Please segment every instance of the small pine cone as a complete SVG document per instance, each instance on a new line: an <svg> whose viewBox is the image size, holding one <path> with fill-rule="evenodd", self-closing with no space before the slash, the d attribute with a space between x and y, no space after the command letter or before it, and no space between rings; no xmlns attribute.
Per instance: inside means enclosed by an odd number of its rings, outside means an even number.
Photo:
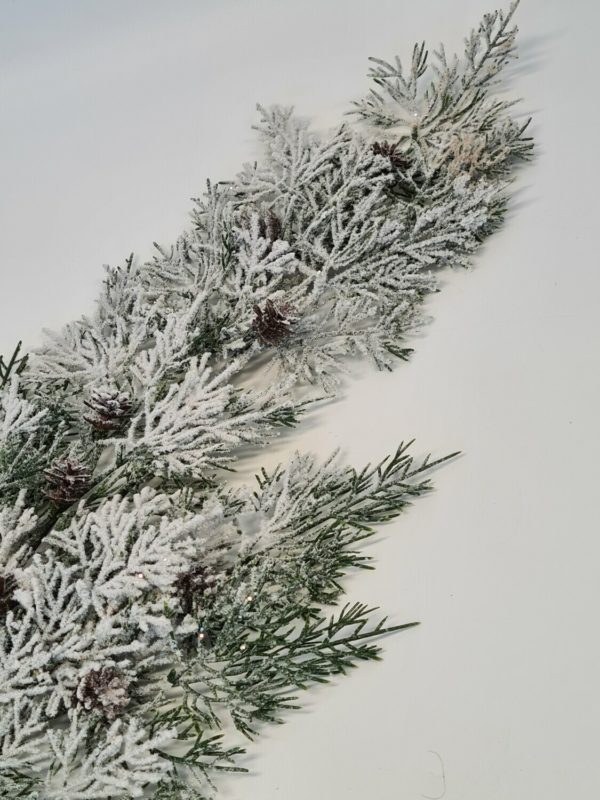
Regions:
<svg viewBox="0 0 600 800"><path fill-rule="evenodd" d="M282 343L291 333L291 326L295 319L295 309L289 304L284 302L275 304L272 300L266 300L264 311L256 304L253 308L255 315L252 326L257 338L263 345L276 346Z"/></svg>
<svg viewBox="0 0 600 800"><path fill-rule="evenodd" d="M372 146L372 152L376 155L380 155L389 159L390 163L394 168L404 170L409 166L409 162L402 156L401 152L397 151L398 142L391 144L384 140L381 142L374 142Z"/></svg>
<svg viewBox="0 0 600 800"><path fill-rule="evenodd" d="M282 230L282 224L280 219L270 208L264 212L256 211L253 212L258 215L258 231L260 236L271 244L281 238ZM240 220L244 227L250 229L252 222L252 213L248 208L244 208L241 213Z"/></svg>
<svg viewBox="0 0 600 800"><path fill-rule="evenodd" d="M266 213L259 218L259 230L262 237L272 243L280 239L282 231L282 225L278 216L269 208Z"/></svg>
<svg viewBox="0 0 600 800"><path fill-rule="evenodd" d="M75 693L74 704L79 704L88 711L96 711L109 721L113 721L124 709L130 701L130 697L128 691L130 683L129 679L115 667L102 667L102 668L88 672L81 681Z"/></svg>
<svg viewBox="0 0 600 800"><path fill-rule="evenodd" d="M50 468L44 471L47 486L43 493L49 498L60 504L71 504L83 496L89 487L91 475L87 467L74 458L68 458L64 460L54 462Z"/></svg>
<svg viewBox="0 0 600 800"><path fill-rule="evenodd" d="M195 564L185 572L179 575L175 583L175 590L180 602L183 614L186 615L196 613L201 609L205 599L216 591L217 578L212 568L201 564Z"/></svg>
<svg viewBox="0 0 600 800"><path fill-rule="evenodd" d="M92 411L92 415L84 417L85 421L97 430L104 431L112 431L118 429L131 414L132 410L132 403L127 393L93 390L89 401L83 403Z"/></svg>
<svg viewBox="0 0 600 800"><path fill-rule="evenodd" d="M0 618L4 618L10 610L13 610L19 605L14 598L14 592L16 588L16 582L14 577L9 574L0 575Z"/></svg>

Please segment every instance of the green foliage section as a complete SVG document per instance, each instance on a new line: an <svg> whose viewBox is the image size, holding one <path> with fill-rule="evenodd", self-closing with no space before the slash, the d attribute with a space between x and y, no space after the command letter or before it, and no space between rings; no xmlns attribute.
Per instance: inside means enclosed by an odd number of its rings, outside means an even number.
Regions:
<svg viewBox="0 0 600 800"><path fill-rule="evenodd" d="M188 757L192 765L209 729L222 726L224 713L229 715L240 732L252 739L262 723L283 722L285 712L300 706L297 692L346 672L360 662L379 659L378 638L417 624L388 625L386 619L377 619L377 610L356 602L330 614L324 606L335 604L344 593L343 579L352 568L370 568L368 556L354 548L376 532L372 526L387 522L402 512L413 499L431 490L431 483L421 475L448 459L414 464L405 444L391 457L357 472L351 469L315 468L305 471L303 480L289 480L300 465L258 476L258 488L253 499L254 507L268 514L279 504L289 484L295 487L285 526L268 549L251 547L240 556L222 588L201 614L202 638L188 663L168 674L170 684L183 692L180 701L155 714L154 726L178 725L180 739L193 741Z"/></svg>

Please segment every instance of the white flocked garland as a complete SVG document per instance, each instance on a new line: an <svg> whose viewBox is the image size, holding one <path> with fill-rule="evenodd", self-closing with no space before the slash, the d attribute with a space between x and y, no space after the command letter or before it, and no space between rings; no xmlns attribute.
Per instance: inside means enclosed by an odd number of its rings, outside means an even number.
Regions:
<svg viewBox="0 0 600 800"><path fill-rule="evenodd" d="M294 426L322 397L334 394L347 358L360 355L387 369L410 355L404 339L420 323L423 299L436 288L436 272L446 266L466 266L478 245L503 219L511 170L532 151L525 123L512 116L512 103L494 94L500 71L515 55L514 6L488 15L468 37L460 59L416 45L408 66L372 59L373 90L354 104L347 122L323 139L285 107L259 108L264 155L259 163L245 166L235 180L211 184L193 209L193 225L170 247L158 247L153 261L108 268L95 311L49 336L39 351L0 360L0 796L47 800L149 797L180 800L212 796L220 770L234 769L241 749L220 730L226 718L251 739L265 723L285 717L301 690L379 654L376 638L390 629L366 605L340 605L345 572L367 564L358 544L430 487L426 474L434 462L414 462L405 444L378 465L360 470L298 454L246 490L231 487L226 478L242 447L265 448L283 426Z"/></svg>

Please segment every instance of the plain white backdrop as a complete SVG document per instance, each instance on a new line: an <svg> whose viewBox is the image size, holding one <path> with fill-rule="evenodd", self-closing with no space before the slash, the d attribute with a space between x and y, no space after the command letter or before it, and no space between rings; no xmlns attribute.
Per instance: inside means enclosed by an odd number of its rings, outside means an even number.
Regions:
<svg viewBox="0 0 600 800"><path fill-rule="evenodd" d="M252 775L223 781L225 800L419 800L424 797L452 800L555 800L600 796L600 642L600 546L597 520L599 419L598 122L597 90L599 6L591 1L524 0L518 14L522 58L510 71L510 93L524 97L523 112L534 114L537 160L520 171L507 224L482 247L473 270L444 274L442 291L427 304L434 320L414 342L413 360L387 375L359 366L340 400L316 412L305 426L255 462L271 464L296 447L324 454L341 445L343 459L358 465L381 458L402 439L417 437L416 453L463 450L463 457L435 474L436 492L384 529L369 548L378 569L349 580L350 597L382 606L395 622L420 619L422 626L385 641L383 663L363 666L333 688L306 694L306 708L250 746ZM187 223L190 197L200 195L206 178L225 179L259 153L252 130L255 102L292 104L319 127L331 126L366 88L367 57L409 53L415 39L459 49L465 32L490 8L485 0L251 0L94 0L0 0L1 125L0 352L9 350L19 337L33 347L43 327L55 328L91 309L105 263L120 263L132 251L145 259L154 240L167 245Z"/></svg>

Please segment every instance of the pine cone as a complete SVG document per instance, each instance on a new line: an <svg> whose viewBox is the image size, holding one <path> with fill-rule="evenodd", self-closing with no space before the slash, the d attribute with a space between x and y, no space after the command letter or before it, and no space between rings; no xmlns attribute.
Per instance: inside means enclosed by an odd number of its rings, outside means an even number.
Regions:
<svg viewBox="0 0 600 800"><path fill-rule="evenodd" d="M217 578L212 568L201 564L196 564L184 573L180 574L175 583L175 587L176 593L179 598L183 614L186 615L196 613L200 610L203 600L216 591L216 584Z"/></svg>
<svg viewBox="0 0 600 800"><path fill-rule="evenodd" d="M89 401L83 403L92 411L94 415L84 417L85 421L99 431L111 431L120 428L132 412L132 402L126 393L93 390Z"/></svg>
<svg viewBox="0 0 600 800"><path fill-rule="evenodd" d="M269 208L263 217L262 215L259 220L259 231L261 236L272 243L280 239L282 231L282 225L278 216Z"/></svg>
<svg viewBox="0 0 600 800"><path fill-rule="evenodd" d="M291 333L291 326L295 318L295 309L289 304L284 302L276 304L270 300L266 300L264 311L257 304L253 308L255 313L255 317L252 324L253 329L257 337L262 344L272 346L276 346L282 343Z"/></svg>
<svg viewBox="0 0 600 800"><path fill-rule="evenodd" d="M90 484L91 475L86 466L74 458L68 458L64 460L54 462L50 468L44 471L47 484L44 494L49 498L60 504L71 504L84 495Z"/></svg>
<svg viewBox="0 0 600 800"><path fill-rule="evenodd" d="M0 575L0 618L4 618L10 610L13 610L19 605L14 598L14 591L16 587L16 582L14 577L10 574Z"/></svg>
<svg viewBox="0 0 600 800"><path fill-rule="evenodd" d="M263 213L258 212L258 225L259 235L271 244L281 238L282 230L282 224L280 218L270 209ZM245 207L241 213L241 221L245 228L250 228L252 219L251 212Z"/></svg>
<svg viewBox="0 0 600 800"><path fill-rule="evenodd" d="M381 142L374 142L372 146L372 150L374 154L383 156L389 159L392 166L397 169L406 170L410 165L409 163L396 148L398 147L398 142L391 144L384 140Z"/></svg>
<svg viewBox="0 0 600 800"><path fill-rule="evenodd" d="M115 667L103 667L98 670L92 670L83 677L75 693L74 703L78 703L88 711L96 711L111 722L120 714L130 701L128 690L130 682L128 678Z"/></svg>

